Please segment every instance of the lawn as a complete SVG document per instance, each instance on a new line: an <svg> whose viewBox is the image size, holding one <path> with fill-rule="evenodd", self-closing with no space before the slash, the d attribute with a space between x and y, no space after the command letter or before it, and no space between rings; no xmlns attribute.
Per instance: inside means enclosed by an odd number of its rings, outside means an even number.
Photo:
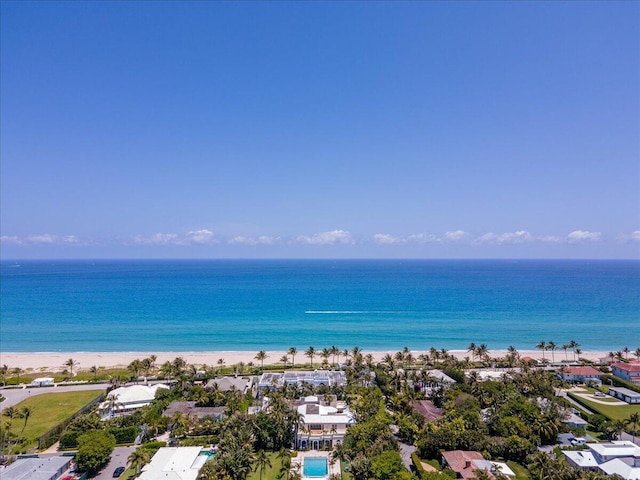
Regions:
<svg viewBox="0 0 640 480"><path fill-rule="evenodd" d="M523 466L513 461L507 461L506 463L516 475L516 480L526 480L530 479L528 470Z"/></svg>
<svg viewBox="0 0 640 480"><path fill-rule="evenodd" d="M19 412L24 407L29 407L32 412L28 419L26 427L22 435L28 440L20 449L32 447L39 437L69 417L104 392L104 390L80 391L56 393L49 393L38 395L28 398L13 407ZM14 417L12 431L19 434L24 424L24 420Z"/></svg>
<svg viewBox="0 0 640 480"><path fill-rule="evenodd" d="M268 455L270 461L272 465L271 467L265 467L262 474L262 480L276 480L278 474L281 467L281 461L277 458L278 452L269 452ZM247 477L247 480L260 480L260 470L254 471Z"/></svg>
<svg viewBox="0 0 640 480"><path fill-rule="evenodd" d="M622 406L606 405L588 400L582 397L578 397L569 392L569 396L580 402L582 402L590 409L605 416L610 419L623 421L629 418L632 413L640 413L640 405L626 405Z"/></svg>

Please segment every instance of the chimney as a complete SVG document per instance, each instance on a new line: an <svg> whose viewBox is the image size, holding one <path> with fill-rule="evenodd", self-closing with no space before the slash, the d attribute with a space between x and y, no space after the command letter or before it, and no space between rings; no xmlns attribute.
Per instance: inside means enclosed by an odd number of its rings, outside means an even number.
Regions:
<svg viewBox="0 0 640 480"><path fill-rule="evenodd" d="M471 466L471 461L469 460L465 460L465 469L470 468Z"/></svg>

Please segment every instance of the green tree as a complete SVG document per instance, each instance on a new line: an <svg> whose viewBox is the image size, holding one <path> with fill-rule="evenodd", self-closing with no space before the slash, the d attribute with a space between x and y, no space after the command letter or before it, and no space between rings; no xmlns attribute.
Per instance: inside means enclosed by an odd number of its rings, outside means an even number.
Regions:
<svg viewBox="0 0 640 480"><path fill-rule="evenodd" d="M128 458L128 462L130 462L130 466L134 469L137 475L139 474L141 469L145 464L149 463L151 458L149 451L141 447L140 447L133 451Z"/></svg>
<svg viewBox="0 0 640 480"><path fill-rule="evenodd" d="M260 480L262 480L263 472L266 467L271 468L272 466L270 459L265 450L258 450L255 456L255 464L254 471L259 471L259 476Z"/></svg>
<svg viewBox="0 0 640 480"><path fill-rule="evenodd" d="M27 423L29 419L33 412L33 408L26 406L21 409L19 413L19 417L24 420L24 421L20 434L21 437L27 425Z"/></svg>
<svg viewBox="0 0 640 480"><path fill-rule="evenodd" d="M72 378L74 377L74 373L73 371L74 367L78 366L79 363L75 360L72 358L70 358L62 365L68 367L70 372L70 378Z"/></svg>
<svg viewBox="0 0 640 480"><path fill-rule="evenodd" d="M295 366L295 356L297 353L297 348L295 347L290 347L288 351L288 354L292 356L292 368L296 367Z"/></svg>
<svg viewBox="0 0 640 480"><path fill-rule="evenodd" d="M106 431L102 430L95 430L81 435L78 439L78 450L76 456L77 467L81 471L96 472L99 468L107 462L116 445L116 441L114 436Z"/></svg>
<svg viewBox="0 0 640 480"><path fill-rule="evenodd" d="M261 368L265 367L264 366L264 361L268 356L266 352L267 351L261 350L256 354L254 358L257 360L261 361Z"/></svg>
<svg viewBox="0 0 640 480"><path fill-rule="evenodd" d="M310 359L311 364L311 368L313 368L313 359L316 354L316 349L312 346L310 346L305 352L305 356L309 357Z"/></svg>
<svg viewBox="0 0 640 480"><path fill-rule="evenodd" d="M371 459L371 471L375 480L392 480L397 479L400 473L406 470L401 458L397 451L390 450L376 456Z"/></svg>
<svg viewBox="0 0 640 480"><path fill-rule="evenodd" d="M633 435L633 441L635 444L635 436L639 433L640 429L640 414L637 412L635 412L630 415L630 417L624 421L624 426L629 428L629 432Z"/></svg>
<svg viewBox="0 0 640 480"><path fill-rule="evenodd" d="M535 348L542 351L543 357L543 362L545 359L545 352L547 349L547 344L545 340L538 342L538 344L536 344Z"/></svg>

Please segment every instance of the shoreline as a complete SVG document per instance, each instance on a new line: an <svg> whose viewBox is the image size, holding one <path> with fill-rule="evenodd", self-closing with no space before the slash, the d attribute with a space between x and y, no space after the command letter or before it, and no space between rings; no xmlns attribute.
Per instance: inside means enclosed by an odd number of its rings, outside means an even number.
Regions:
<svg viewBox="0 0 640 480"><path fill-rule="evenodd" d="M65 370L64 362L72 358L78 363L75 371L82 371L87 370L93 366L108 368L126 367L133 361L137 359L141 360L152 355L156 356L156 365L161 365L167 361L171 361L180 356L189 364L200 366L204 365L217 366L219 359L223 359L225 367L243 362L247 364L252 361L254 365L259 365L261 361L254 359L258 351L219 351L197 352L182 351L170 352L155 352L150 352L0 352L0 364L7 365L9 369L20 368L26 371L48 371L53 372ZM280 360L285 354L289 356L289 366L292 358L286 351L279 351L266 351L267 356L264 361L264 365L284 365ZM604 357L608 357L609 351L589 351L580 353L580 357L592 361L597 361ZM394 355L397 351L388 350L378 351L362 350L363 355L371 354L375 361L379 361L387 354ZM529 357L539 360L543 359L543 352L536 350L519 350L520 357ZM565 357L565 352L556 350L554 355L556 363L567 360L573 361L573 354L570 350ZM457 359L471 358L471 354L465 350L447 350L448 354L454 355ZM309 358L305 356L304 350L298 350L295 359L297 365L309 363ZM489 354L492 358L503 357L507 354L507 349L489 350ZM417 357L421 354L428 354L428 350L411 350L412 356ZM314 357L314 365L319 365L322 361L318 351ZM551 359L551 352L544 352L544 358Z"/></svg>

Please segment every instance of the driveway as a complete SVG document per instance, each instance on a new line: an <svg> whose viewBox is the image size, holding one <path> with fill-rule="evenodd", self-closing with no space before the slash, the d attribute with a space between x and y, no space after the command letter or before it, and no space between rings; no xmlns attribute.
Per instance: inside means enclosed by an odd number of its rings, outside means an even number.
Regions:
<svg viewBox="0 0 640 480"><path fill-rule="evenodd" d="M128 446L124 447L116 447L111 456L109 463L99 472L95 476L89 478L100 480L113 480L113 473L116 468L121 466L126 468L128 458L136 448L135 446Z"/></svg>

